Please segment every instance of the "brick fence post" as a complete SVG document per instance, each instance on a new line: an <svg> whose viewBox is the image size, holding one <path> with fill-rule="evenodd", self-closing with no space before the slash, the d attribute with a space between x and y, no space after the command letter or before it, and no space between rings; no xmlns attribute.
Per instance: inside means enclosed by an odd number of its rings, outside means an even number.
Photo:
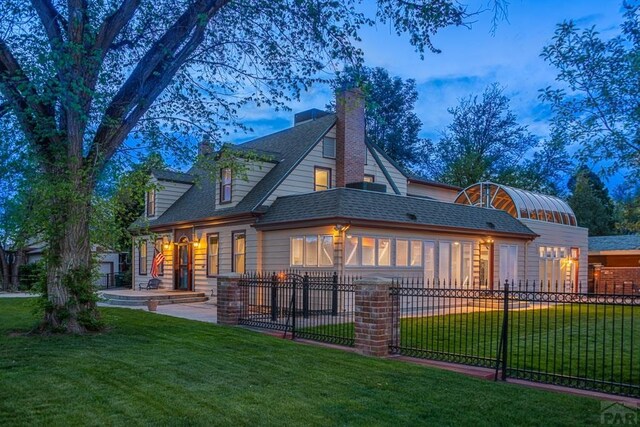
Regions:
<svg viewBox="0 0 640 427"><path fill-rule="evenodd" d="M389 348L392 338L393 319L392 300L390 293L392 281L388 279L378 278L368 278L355 281L355 347L358 352L364 355L383 357L389 355Z"/></svg>
<svg viewBox="0 0 640 427"><path fill-rule="evenodd" d="M217 282L217 323L225 325L238 325L241 309L241 294L239 285L240 275L236 273L218 275Z"/></svg>

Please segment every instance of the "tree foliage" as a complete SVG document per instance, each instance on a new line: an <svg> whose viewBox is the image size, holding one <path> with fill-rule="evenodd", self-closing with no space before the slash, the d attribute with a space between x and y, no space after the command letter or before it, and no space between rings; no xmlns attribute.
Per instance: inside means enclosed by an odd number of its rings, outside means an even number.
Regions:
<svg viewBox="0 0 640 427"><path fill-rule="evenodd" d="M387 24L397 32L406 34L419 53L434 49L430 36L445 26L463 24L467 14L463 6L452 0L425 0L418 2L379 0L374 20L358 9L358 0L153 0L104 0L100 1L58 0L3 0L0 5L0 112L20 131L20 141L34 153L34 161L40 174L37 211L46 217L44 234L48 244L44 328L80 333L96 324L95 299L89 298L91 261L90 228L94 191L109 162L125 157L139 144L177 157L189 148L189 141L204 139L219 143L230 127L241 126L237 120L239 110L250 103L281 108L320 79L320 71L349 64L360 66L363 55L357 44L361 27L376 23Z"/></svg>
<svg viewBox="0 0 640 427"><path fill-rule="evenodd" d="M640 184L636 183L632 184L626 183L618 187L614 193L615 205L615 218L616 222L615 227L617 232L621 234L627 234L640 233Z"/></svg>
<svg viewBox="0 0 640 427"><path fill-rule="evenodd" d="M481 96L474 95L461 99L458 106L448 110L453 117L451 123L443 132L442 137L436 145L434 163L437 178L445 182L463 187L485 180L501 181L501 177L513 174L513 166L519 164L524 153L536 145L536 138L528 131L527 127L518 124L516 116L509 107L509 99L504 93L504 89L496 83L486 88Z"/></svg>
<svg viewBox="0 0 640 427"><path fill-rule="evenodd" d="M390 76L386 69L379 67L374 68L364 67L360 68L348 67L338 75L333 87L337 90L342 87L361 87L365 96L366 139L370 142L377 145L398 163L406 168L410 169L424 162L426 158L426 142L418 136L422 123L414 111L415 106L418 96L415 80L411 79L404 80L397 76ZM328 108L334 108L333 104Z"/></svg>
<svg viewBox="0 0 640 427"><path fill-rule="evenodd" d="M613 234L614 230L614 204L606 188L598 175L585 166L581 166L570 179L568 183L568 187L572 194L566 200L575 213L576 219L579 226L588 228L590 235L596 236Z"/></svg>
<svg viewBox="0 0 640 427"><path fill-rule="evenodd" d="M574 22L568 21L558 25L552 43L544 48L541 56L559 71L556 78L560 87L546 87L541 94L541 99L549 103L555 114L553 120L555 127L564 130L574 143L579 143L579 155L584 162L602 161L608 173L623 168L631 169L630 178L637 179L640 163L640 5L626 4L621 34L609 40L604 39L594 27L580 30Z"/></svg>

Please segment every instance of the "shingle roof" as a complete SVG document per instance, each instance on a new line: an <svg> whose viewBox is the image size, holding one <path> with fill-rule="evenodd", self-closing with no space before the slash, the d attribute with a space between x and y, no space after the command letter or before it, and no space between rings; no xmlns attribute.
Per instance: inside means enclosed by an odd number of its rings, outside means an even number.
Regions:
<svg viewBox="0 0 640 427"><path fill-rule="evenodd" d="M215 190L216 183L206 174L202 174L195 170L183 175L198 176L199 180L158 218L147 222L143 219L137 220L132 227L151 227L171 224L259 211L263 211L261 205L271 192L304 157L331 128L335 123L336 118L333 113L313 121L303 123L288 129L238 145L234 146L235 150L250 150L260 154L269 154L276 163L273 167L236 206L225 209L216 209Z"/></svg>
<svg viewBox="0 0 640 427"><path fill-rule="evenodd" d="M258 220L257 227L287 222L335 218L342 218L401 223L426 226L448 227L481 232L488 234L516 234L525 237L536 237L537 235L522 223L503 211L404 196L345 188L338 188L330 190L300 195L281 197L276 200L263 217Z"/></svg>
<svg viewBox="0 0 640 427"><path fill-rule="evenodd" d="M589 237L589 252L624 250L640 250L640 235L614 235L610 236L597 236Z"/></svg>
<svg viewBox="0 0 640 427"><path fill-rule="evenodd" d="M173 182L193 184L195 181L195 177L191 174L173 171L165 170L152 170L151 174L159 180L169 181Z"/></svg>

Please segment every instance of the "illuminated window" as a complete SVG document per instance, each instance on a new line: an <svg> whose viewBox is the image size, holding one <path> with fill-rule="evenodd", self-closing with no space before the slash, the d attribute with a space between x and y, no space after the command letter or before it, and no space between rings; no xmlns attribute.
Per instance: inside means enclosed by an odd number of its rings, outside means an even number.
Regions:
<svg viewBox="0 0 640 427"><path fill-rule="evenodd" d="M232 235L232 257L233 263L232 268L232 272L240 273L244 273L246 268L246 235L244 231L240 232L233 232Z"/></svg>
<svg viewBox="0 0 640 427"><path fill-rule="evenodd" d="M320 241L320 247L319 266L333 266L333 253L334 249L333 244L333 236L328 235L326 236L321 236Z"/></svg>
<svg viewBox="0 0 640 427"><path fill-rule="evenodd" d="M312 236L291 237L291 266L314 266L327 267L333 265L334 248L333 245L333 236L327 235L317 236L317 235Z"/></svg>
<svg viewBox="0 0 640 427"><path fill-rule="evenodd" d="M217 275L219 270L219 236L217 233L208 235L207 258L207 275L212 276Z"/></svg>
<svg viewBox="0 0 640 427"><path fill-rule="evenodd" d="M304 254L304 237L293 237L291 240L291 266L302 266L304 262L303 254Z"/></svg>
<svg viewBox="0 0 640 427"><path fill-rule="evenodd" d="M403 267L408 265L408 252L409 248L407 240L396 240L396 266L403 266Z"/></svg>
<svg viewBox="0 0 640 427"><path fill-rule="evenodd" d="M375 239L370 237L362 237L362 266L375 266Z"/></svg>
<svg viewBox="0 0 640 427"><path fill-rule="evenodd" d="M517 271L518 251L518 247L515 245L500 245L500 250L499 254L500 258L500 281L503 282L507 279L509 282L516 281L518 277Z"/></svg>
<svg viewBox="0 0 640 427"><path fill-rule="evenodd" d="M411 258L410 265L413 267L422 265L422 242L420 241L413 241L412 239L411 244Z"/></svg>
<svg viewBox="0 0 640 427"><path fill-rule="evenodd" d="M228 203L232 201L232 173L230 168L225 168L221 170L220 193L220 203Z"/></svg>
<svg viewBox="0 0 640 427"><path fill-rule="evenodd" d="M377 239L377 253L378 251L377 262L378 266L390 266L391 261L390 252L390 245L391 247L390 239L386 238L382 239Z"/></svg>
<svg viewBox="0 0 640 427"><path fill-rule="evenodd" d="M322 191L327 190L331 188L331 169L323 168L319 167L315 167L314 172L314 191Z"/></svg>
<svg viewBox="0 0 640 427"><path fill-rule="evenodd" d="M364 177L364 182L373 183L375 182L375 177L376 176L372 175L365 174Z"/></svg>
<svg viewBox="0 0 640 427"><path fill-rule="evenodd" d="M360 265L359 240L358 236L347 236L345 241L346 265L349 266L355 266Z"/></svg>
<svg viewBox="0 0 640 427"><path fill-rule="evenodd" d="M144 240L140 242L139 251L139 274L142 275L147 275L147 267L148 263L147 256L147 242L148 241Z"/></svg>
<svg viewBox="0 0 640 427"><path fill-rule="evenodd" d="M314 266L318 264L318 236L305 236L305 265Z"/></svg>

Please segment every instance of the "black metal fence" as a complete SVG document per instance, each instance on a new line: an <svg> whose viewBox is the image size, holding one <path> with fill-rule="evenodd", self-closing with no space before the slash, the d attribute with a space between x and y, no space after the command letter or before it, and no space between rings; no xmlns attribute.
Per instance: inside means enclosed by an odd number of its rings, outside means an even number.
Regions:
<svg viewBox="0 0 640 427"><path fill-rule="evenodd" d="M292 338L303 338L349 346L354 346L354 290L353 281L355 277L324 273L301 273L291 271L284 273L254 273L244 275L239 283L242 303L239 323L248 326L281 331L291 334Z"/></svg>
<svg viewBox="0 0 640 427"><path fill-rule="evenodd" d="M115 278L115 274L113 273L109 273L105 274L102 274L98 276L94 282L94 284L97 288L102 289L107 289L116 287Z"/></svg>
<svg viewBox="0 0 640 427"><path fill-rule="evenodd" d="M636 397L640 397L640 295L595 294L571 292L573 286L564 286L557 291L551 290L544 284L532 282L523 287L513 283L490 289L464 289L428 286L418 281L398 280L391 289L395 322L390 349L391 353L492 368L496 369L496 378L516 378Z"/></svg>

